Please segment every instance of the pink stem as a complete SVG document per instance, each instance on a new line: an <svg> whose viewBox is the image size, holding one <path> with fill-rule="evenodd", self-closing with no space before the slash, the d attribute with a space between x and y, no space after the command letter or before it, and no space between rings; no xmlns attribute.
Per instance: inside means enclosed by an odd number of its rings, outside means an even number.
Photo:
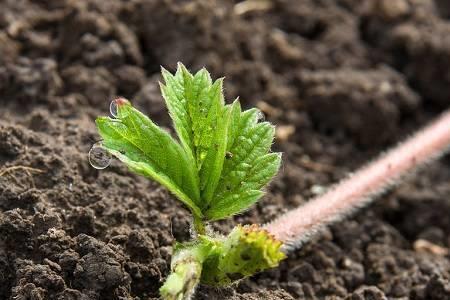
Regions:
<svg viewBox="0 0 450 300"><path fill-rule="evenodd" d="M264 227L277 238L285 243L288 247L295 248L300 246L326 225L339 220L361 207L367 204L378 195L397 182L404 176L413 172L420 166L443 155L450 147L450 111L446 111L436 120L407 140L339 183L324 194L313 199L301 206L286 213Z"/></svg>

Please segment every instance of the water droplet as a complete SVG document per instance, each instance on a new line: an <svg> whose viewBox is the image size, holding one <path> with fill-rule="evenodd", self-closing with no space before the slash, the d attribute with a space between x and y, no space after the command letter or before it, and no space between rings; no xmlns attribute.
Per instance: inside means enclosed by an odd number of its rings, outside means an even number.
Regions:
<svg viewBox="0 0 450 300"><path fill-rule="evenodd" d="M257 114L257 121L260 122L264 122L265 120L265 114L263 112L259 111Z"/></svg>
<svg viewBox="0 0 450 300"><path fill-rule="evenodd" d="M94 144L90 150L89 153L89 161L92 167L96 169L104 169L110 165L112 159L112 155L104 149L101 142L97 142L99 143Z"/></svg>
<svg viewBox="0 0 450 300"><path fill-rule="evenodd" d="M111 101L110 106L110 114L115 118L117 118L118 114L118 110L117 99L115 99Z"/></svg>

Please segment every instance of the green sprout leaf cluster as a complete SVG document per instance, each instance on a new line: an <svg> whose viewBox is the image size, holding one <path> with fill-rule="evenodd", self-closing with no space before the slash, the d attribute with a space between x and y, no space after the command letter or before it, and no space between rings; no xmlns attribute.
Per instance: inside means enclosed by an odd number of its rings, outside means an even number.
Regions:
<svg viewBox="0 0 450 300"><path fill-rule="evenodd" d="M121 98L115 100L116 112L114 117L100 117L95 121L102 140L102 147L125 164L136 173L152 179L164 186L183 203L192 213L197 234L192 241L176 244L171 263L171 272L160 291L164 300L176 300L189 299L198 283L220 286L227 285L260 271L276 266L285 256L281 251L281 242L277 241L266 231L258 227L238 226L226 237L207 231L205 227L208 222L223 219L242 212L247 209L263 195L263 188L278 171L282 154L270 152L274 137L274 126L259 119L260 113L257 109L242 110L238 99L231 104L225 104L223 92L223 79L213 80L204 68L193 75L180 63L174 75L162 68L163 83L159 84L174 126L176 137L159 127L149 118L133 107L128 100Z"/></svg>
<svg viewBox="0 0 450 300"><path fill-rule="evenodd" d="M235 101L231 104L225 104L223 93L223 78L213 82L207 70L203 69L193 75L180 63L175 74L162 70L164 82L160 87L177 134L177 140L132 106L127 100L118 104L117 118L99 117L96 122L100 134L103 139L103 146L111 153L126 164L133 171L156 181L163 185L188 207L199 222L223 219L246 210L263 195L262 189L278 171L282 155L269 152L274 138L274 126L267 122L259 122L258 117L260 113L257 109L242 111L239 101Z"/></svg>

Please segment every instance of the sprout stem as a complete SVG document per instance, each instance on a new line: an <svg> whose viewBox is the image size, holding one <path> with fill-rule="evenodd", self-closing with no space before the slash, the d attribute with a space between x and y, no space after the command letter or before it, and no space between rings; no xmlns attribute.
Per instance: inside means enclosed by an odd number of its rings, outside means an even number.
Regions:
<svg viewBox="0 0 450 300"><path fill-rule="evenodd" d="M277 238L285 243L287 250L297 248L307 241L325 226L341 219L358 209L368 204L376 197L398 182L406 175L411 173L427 163L440 157L450 148L450 111L447 111L426 127L418 132L408 139L340 182L326 193L311 200L307 203L286 213L264 227Z"/></svg>
<svg viewBox="0 0 450 300"><path fill-rule="evenodd" d="M204 235L206 232L205 224L203 220L201 218L194 214L193 217L193 222L194 228L196 232L196 234Z"/></svg>

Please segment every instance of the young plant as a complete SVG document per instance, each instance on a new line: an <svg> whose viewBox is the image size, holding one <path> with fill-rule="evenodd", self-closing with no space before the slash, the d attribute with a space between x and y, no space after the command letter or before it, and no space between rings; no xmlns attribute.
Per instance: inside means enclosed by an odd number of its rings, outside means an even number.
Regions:
<svg viewBox="0 0 450 300"><path fill-rule="evenodd" d="M280 250L281 244L266 231L256 226L237 226L226 238L206 229L208 222L228 218L247 209L264 194L263 189L278 171L282 154L269 152L274 136L274 126L260 119L261 113L255 109L242 111L238 99L231 104L225 104L221 78L213 82L205 68L193 75L180 63L174 75L162 68L162 73L165 83L160 86L177 134L177 139L155 124L146 116L134 108L128 100L121 98L114 100L111 107L112 117L100 117L95 121L103 141L90 151L90 160L98 167L111 154L123 162L133 171L156 181L164 186L192 212L195 233L192 241L175 245L171 266L172 272L161 290L163 299L188 299L199 282L217 286L227 285L262 270L276 266L285 256Z"/></svg>
<svg viewBox="0 0 450 300"><path fill-rule="evenodd" d="M221 78L213 83L207 71L203 69L193 76L180 63L175 76L163 69L164 84L161 88L178 136L178 141L157 126L148 118L131 106L130 102L122 98L113 101L112 112L114 118L104 117L97 118L97 126L103 139L102 144L94 146L90 153L90 160L98 169L106 166L110 153L125 163L131 170L160 182L191 210L195 232L192 241L175 244L171 265L171 273L160 290L163 299L189 299L199 282L215 286L228 285L262 270L277 266L287 252L300 246L327 225L341 219L365 205L408 174L445 153L450 147L450 110L417 134L341 182L326 193L287 213L261 228L256 225L235 227L227 237L212 232L207 227L208 222L227 218L248 208L261 197L263 188L277 172L280 164L280 153L269 153L274 133L274 127L266 122L259 122L258 111L254 109L242 111L238 101L230 105L224 104Z"/></svg>

